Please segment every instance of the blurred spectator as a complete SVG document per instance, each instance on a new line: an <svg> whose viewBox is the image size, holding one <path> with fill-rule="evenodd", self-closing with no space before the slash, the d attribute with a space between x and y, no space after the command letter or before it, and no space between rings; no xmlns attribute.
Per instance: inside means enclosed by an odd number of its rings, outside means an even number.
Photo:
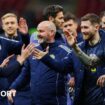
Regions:
<svg viewBox="0 0 105 105"><path fill-rule="evenodd" d="M101 27L104 31L105 29L105 11L104 11L100 13L100 21Z"/></svg>

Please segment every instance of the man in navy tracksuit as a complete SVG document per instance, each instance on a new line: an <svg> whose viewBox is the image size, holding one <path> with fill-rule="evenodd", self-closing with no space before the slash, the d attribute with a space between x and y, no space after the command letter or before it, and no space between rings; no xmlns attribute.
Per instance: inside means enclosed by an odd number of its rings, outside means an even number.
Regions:
<svg viewBox="0 0 105 105"><path fill-rule="evenodd" d="M18 41L22 41L26 46L29 44L30 38L28 34L26 33L28 33L28 29L27 24L25 19L21 18L19 19L19 23L18 25L17 16L13 13L8 13L4 15L3 15L1 19L2 21L2 27L4 31L4 35L3 33L2 36L8 38L12 40L13 39ZM20 105L25 105L23 104L28 105L29 105L30 100L29 96L30 92L29 84L28 83L25 89L25 87L19 92L18 93L15 99L14 104L17 105L18 105L18 102L20 102ZM21 71L17 71L8 76L8 78L5 79L5 78L2 78L1 81L2 83L3 79L5 80L5 85L6 83L6 79L7 79L7 85L8 83L7 90L8 88L17 77L19 76L20 72ZM14 58L12 58L9 64L11 64L16 60L15 56ZM17 52L18 55L20 52L18 49L14 51ZM8 53L11 54L11 53L12 52ZM18 30L19 28L19 32ZM28 93L28 97L27 95ZM27 97L29 98L26 98Z"/></svg>
<svg viewBox="0 0 105 105"><path fill-rule="evenodd" d="M0 37L0 63L2 63L3 60L8 56L9 53L15 53L16 50L18 49L20 52L21 46L22 46L22 42L16 41L15 40L9 40L10 39L4 38L4 37ZM2 81L1 79L0 84L2 84L0 85L0 90L4 89L4 90L6 89L8 84L4 84L5 82ZM2 103L4 98L3 99L0 97L0 102L1 102L0 104L2 105L1 103ZM18 53L16 52L16 53ZM5 80L4 80L5 81Z"/></svg>
<svg viewBox="0 0 105 105"><path fill-rule="evenodd" d="M99 29L99 18L97 15L93 14L88 14L81 18L81 31L83 35L83 37L86 41L85 40L82 44L81 42L81 48L87 55L84 54L75 44L75 39L74 37L67 34L66 36L69 44L72 45L73 48L76 54L79 58L81 61L81 62L79 61L78 60L74 54L75 53L71 53L61 61L60 62L56 60L51 59L51 57L47 54L46 56L46 52L43 52L36 49L35 54L35 55L37 59L41 59L42 62L48 66L53 69L64 71L73 66L74 66L75 72L76 83L75 90L75 96L74 105L105 105L105 101L104 103L105 97L105 91L104 84L105 80L104 76L105 72L105 63L104 59L105 55L105 46L103 46L105 43L105 32L101 30L100 32ZM79 73L80 71L82 73ZM82 62L82 64L80 63ZM84 66L83 64L84 62ZM79 69L79 72L78 71Z"/></svg>
<svg viewBox="0 0 105 105"><path fill-rule="evenodd" d="M30 56L25 65L21 74L18 79L14 82L10 88L11 88L11 93L13 89L18 89L25 85L25 83L29 81L30 78L31 91L32 97L32 105L65 105L67 104L66 89L65 85L66 81L66 72L61 72L63 71L51 69L44 64L40 61L35 58L34 56ZM70 51L67 47L63 45L59 42L56 42L54 39L55 34L56 30L56 28L54 24L52 22L48 21L44 21L39 24L37 30L38 28L38 37L39 43L41 43L39 47L37 48L43 51L46 50L46 46L49 46L49 53L52 59L58 59L60 60L67 55Z"/></svg>
<svg viewBox="0 0 105 105"><path fill-rule="evenodd" d="M79 46L81 44L83 40L82 35L81 33L77 32L78 24L77 17L76 19L75 15L71 14L73 13L67 12L64 17L63 30L64 33L66 30L71 33L72 33L72 35L76 37L76 41L78 44ZM72 105L74 97L74 91L76 90L71 91L70 90L70 88L75 89L74 86L75 88L74 84L75 86L75 81L74 72L73 72L69 74L68 75L68 81L67 86L68 84L68 89L69 93L68 94L68 98L67 105ZM68 44L65 44L69 47L70 47L71 50L73 48L71 47L70 46L67 42L67 39L66 42Z"/></svg>
<svg viewBox="0 0 105 105"><path fill-rule="evenodd" d="M19 72L20 69L21 71L22 65L23 63L26 59L32 52L32 50L34 46L32 44L28 45L25 49L23 48L22 47L21 54L20 56L16 56L18 57L14 60L15 61L10 64L8 64L11 57L13 57L13 55L8 57L5 59L4 60L0 66L0 77L7 77L11 75L12 73ZM1 103L0 104L3 105L8 103L6 99L6 97L2 97L2 95L0 99ZM9 44L11 44L10 41Z"/></svg>
<svg viewBox="0 0 105 105"><path fill-rule="evenodd" d="M78 37L77 35L77 31L76 33L77 29L77 21L74 16L72 18L71 16L67 17L68 18L64 20L64 11L62 6L58 5L50 5L45 8L43 13L46 20L52 21L56 26L57 30L55 37L55 40L63 43L67 46L68 46L65 36L62 29L64 28L65 29L72 31L73 31L74 34L76 34L77 38L77 40L78 44L81 40L82 39L81 34L78 34ZM70 28L69 25L68 21L69 21L70 19ZM63 27L63 24L66 25ZM65 26L67 25L68 25L66 28Z"/></svg>
<svg viewBox="0 0 105 105"><path fill-rule="evenodd" d="M28 34L28 27L25 19L23 18L21 18L20 17L19 22L18 24L17 17L14 13L8 13L4 15L3 15L1 19L2 19L2 26L4 30L5 33L1 35L10 39L19 40L17 41L22 41L25 45L26 46L29 44L30 38ZM24 104L26 105L30 105L30 96L29 98L30 91L30 87L28 83L27 86L22 88L21 90L17 92L17 94L15 98L14 104L16 105L21 104L19 105L24 105ZM19 76L20 72L21 71L17 71L8 76L7 80L8 84L8 87L7 88L11 85L14 80ZM11 59L10 64L12 64L16 58L14 57L15 58ZM18 52L18 48L17 50L14 52ZM10 54L13 52L8 53ZM12 32L11 30L12 28Z"/></svg>
<svg viewBox="0 0 105 105"><path fill-rule="evenodd" d="M16 43L17 42L25 43L26 46L29 42L29 35L21 35L21 34L17 32L17 29L19 28L19 31L20 30L26 32L22 29L24 29L24 26L25 22L24 24L22 23L23 21L23 19L20 19L19 24L20 26L18 27L17 17L15 14L11 13L6 13L8 14L3 15L1 19L2 21L2 27L4 31L4 34L0 35L3 36L3 39L10 40L10 43L11 43L14 38ZM5 44L1 44L1 46L5 47L4 48L0 47L2 48L1 52L2 52L1 56L2 61L1 59L1 63L5 57L7 57L9 55L14 54L12 53L19 54L20 54L21 49L20 51L21 46L14 49L14 48L16 45L14 47L13 43L12 45L10 44L10 46L8 42L8 44L6 44L3 42ZM8 82L7 78L4 78L0 77L0 80L1 90L7 90L10 83L10 82L9 80L9 85ZM5 99L3 102L3 99L1 103L6 102ZM26 27L25 27L25 31L26 29L27 31ZM4 58L3 56L5 55L5 56ZM14 72L13 75L15 75ZM2 56L3 58L2 60ZM10 78L8 79L10 80ZM5 81L5 85L4 83ZM22 28L19 27L22 27ZM7 39L8 38L10 39Z"/></svg>

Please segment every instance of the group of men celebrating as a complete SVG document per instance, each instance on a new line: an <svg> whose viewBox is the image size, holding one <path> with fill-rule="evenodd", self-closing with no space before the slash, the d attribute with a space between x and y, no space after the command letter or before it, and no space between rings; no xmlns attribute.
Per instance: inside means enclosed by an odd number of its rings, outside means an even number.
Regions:
<svg viewBox="0 0 105 105"><path fill-rule="evenodd" d="M105 105L105 64L104 60L105 54L105 46L104 48L105 40L105 12L101 12L100 19L95 13L89 13L83 16L80 23L81 33L77 32L78 25L78 21L74 15L70 13L65 14L62 6L58 5L50 5L46 7L43 13L45 18L45 20L39 23L37 27L38 34L37 35L39 46L34 46L37 45L29 42L30 38L28 34L28 27L25 19L21 18L18 23L16 15L12 13L8 13L2 16L1 20L2 22L2 26L4 33L0 37L0 51L1 55L0 60L1 63L0 68L0 91L5 90L9 90L11 94L7 97L0 97L0 105L8 105L12 104L17 105ZM74 95L72 100L70 95L67 90L67 80L71 80L69 82L70 87L74 88Z"/></svg>

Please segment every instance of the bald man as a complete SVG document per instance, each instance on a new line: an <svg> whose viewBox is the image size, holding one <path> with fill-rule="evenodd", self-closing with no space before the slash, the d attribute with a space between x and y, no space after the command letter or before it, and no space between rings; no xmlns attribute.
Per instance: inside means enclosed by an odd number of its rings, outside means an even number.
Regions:
<svg viewBox="0 0 105 105"><path fill-rule="evenodd" d="M58 71L50 68L40 61L35 58L34 56L30 56L25 65L23 68L22 72L19 78L15 81L11 87L11 92L13 93L15 88L16 89L17 89L25 85L29 80L30 79L31 88L32 96L32 105L66 105L67 103L67 98L65 93L66 93L65 85L66 79L65 80L66 73L62 72L63 71ZM67 47L61 44L61 42L56 42L54 38L55 36L56 31L56 27L55 27L54 23L53 23L49 21L44 21L40 23L39 24L37 28L38 32L38 40L40 44L41 45L37 48L43 51L49 48L49 52L50 56L54 59L59 60L63 59L70 51ZM9 97L10 102L11 100L13 101L11 97Z"/></svg>

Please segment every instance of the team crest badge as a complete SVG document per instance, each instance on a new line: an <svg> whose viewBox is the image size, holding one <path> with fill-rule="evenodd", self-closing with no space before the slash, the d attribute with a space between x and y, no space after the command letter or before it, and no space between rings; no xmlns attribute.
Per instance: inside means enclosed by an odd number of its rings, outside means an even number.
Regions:
<svg viewBox="0 0 105 105"><path fill-rule="evenodd" d="M51 54L50 53L50 57L53 59L55 59L55 55Z"/></svg>

